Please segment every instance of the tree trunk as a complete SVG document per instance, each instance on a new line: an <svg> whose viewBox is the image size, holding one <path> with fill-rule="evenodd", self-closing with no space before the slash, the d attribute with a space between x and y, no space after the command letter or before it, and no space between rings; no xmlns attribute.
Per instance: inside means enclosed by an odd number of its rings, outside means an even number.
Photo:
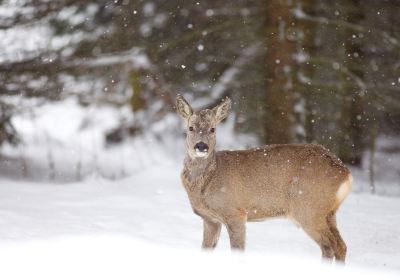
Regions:
<svg viewBox="0 0 400 280"><path fill-rule="evenodd" d="M363 123L364 112L363 107L363 97L365 93L365 90L361 84L363 83L364 76L362 64L363 55L360 42L356 35L352 32L347 31L346 34L345 52L344 64L353 76L347 78L353 82L350 85L345 87L343 95L342 122L341 123L343 137L339 149L339 156L343 161L351 164L357 166L361 165L363 146L363 138L364 134ZM365 18L359 0L352 0L347 9L344 20L353 23L362 25L361 21Z"/></svg>
<svg viewBox="0 0 400 280"><path fill-rule="evenodd" d="M293 12L295 5L294 1L279 0L275 1L266 1L266 23L267 37L266 68L266 109L265 134L267 143L287 143L292 141L294 133L293 125L295 120L293 109L294 105L294 85L296 70L296 62L294 56L296 52L296 36L295 27L296 21Z"/></svg>
<svg viewBox="0 0 400 280"><path fill-rule="evenodd" d="M317 99L319 96L313 83L315 67L309 60L305 59L299 70L304 79L301 83L301 95L304 102L304 108L302 114L301 122L304 128L303 140L308 143L310 143L316 140L316 119L315 110ZM302 55L310 58L316 55L317 47L315 43L316 31L316 24L310 21L306 21L299 21L299 25L302 35L298 45L298 52ZM314 16L315 4L316 6L315 0L302 0L298 5L306 15Z"/></svg>

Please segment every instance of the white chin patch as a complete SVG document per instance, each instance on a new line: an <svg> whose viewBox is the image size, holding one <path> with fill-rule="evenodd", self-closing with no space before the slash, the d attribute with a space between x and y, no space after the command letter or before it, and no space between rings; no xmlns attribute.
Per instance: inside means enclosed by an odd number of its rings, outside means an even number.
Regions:
<svg viewBox="0 0 400 280"><path fill-rule="evenodd" d="M203 152L198 150L197 148L196 150L196 156L199 157L206 157L208 155L208 151L203 151Z"/></svg>

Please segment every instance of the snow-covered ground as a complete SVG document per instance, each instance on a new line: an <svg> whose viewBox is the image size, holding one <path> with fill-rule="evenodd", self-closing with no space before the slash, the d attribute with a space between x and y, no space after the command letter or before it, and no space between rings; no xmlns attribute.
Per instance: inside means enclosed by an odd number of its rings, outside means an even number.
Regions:
<svg viewBox="0 0 400 280"><path fill-rule="evenodd" d="M381 195L369 195L366 169L354 170L354 191L342 206L338 214L339 227L348 246L348 256L346 269L321 265L319 248L303 231L288 221L279 219L248 224L247 252L243 255L230 254L227 234L224 228L217 251L212 254L200 253L202 226L200 218L193 214L179 179L184 142L164 133L166 124L172 130L180 131L179 123L170 117L148 129L151 133L113 148L105 148L102 134L116 124L118 119L126 117L126 111L98 107L80 108L73 99L44 106L28 115L21 115L12 121L26 142L17 148L3 147L0 165L0 279L125 279L153 277L200 278L221 276L234 278L261 277L291 278L301 276L311 278L344 279L356 277L394 279L400 277L400 198L392 195L399 192L398 173L389 170L400 162L398 154L377 153L377 190ZM255 144L251 137L232 135L232 122L228 121L219 130L218 140L222 148L238 148ZM385 139L382 143L393 151L398 142ZM56 172L50 183L49 169L52 164ZM20 170L21 162L26 166L26 170Z"/></svg>

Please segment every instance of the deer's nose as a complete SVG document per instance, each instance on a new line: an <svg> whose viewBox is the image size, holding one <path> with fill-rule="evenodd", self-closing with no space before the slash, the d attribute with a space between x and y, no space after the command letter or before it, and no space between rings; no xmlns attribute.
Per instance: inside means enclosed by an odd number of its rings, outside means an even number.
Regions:
<svg viewBox="0 0 400 280"><path fill-rule="evenodd" d="M203 152L207 152L209 148L207 144L203 142L200 142L196 144L194 148L196 151Z"/></svg>

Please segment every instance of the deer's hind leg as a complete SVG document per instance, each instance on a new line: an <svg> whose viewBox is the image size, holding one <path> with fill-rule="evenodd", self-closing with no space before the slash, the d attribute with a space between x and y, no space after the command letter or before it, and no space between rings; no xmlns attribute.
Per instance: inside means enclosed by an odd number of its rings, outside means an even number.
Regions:
<svg viewBox="0 0 400 280"><path fill-rule="evenodd" d="M308 220L300 219L295 219L300 225L305 232L318 244L321 250L323 258L332 261L335 256L336 249L337 245L336 237L330 228L326 219L321 217L322 218L306 219Z"/></svg>
<svg viewBox="0 0 400 280"><path fill-rule="evenodd" d="M340 234L337 228L336 218L336 214L337 213L333 212L327 215L327 222L330 229L332 233L335 237L336 241L335 254L335 258L336 260L341 262L345 262L346 255L347 251L347 247Z"/></svg>

